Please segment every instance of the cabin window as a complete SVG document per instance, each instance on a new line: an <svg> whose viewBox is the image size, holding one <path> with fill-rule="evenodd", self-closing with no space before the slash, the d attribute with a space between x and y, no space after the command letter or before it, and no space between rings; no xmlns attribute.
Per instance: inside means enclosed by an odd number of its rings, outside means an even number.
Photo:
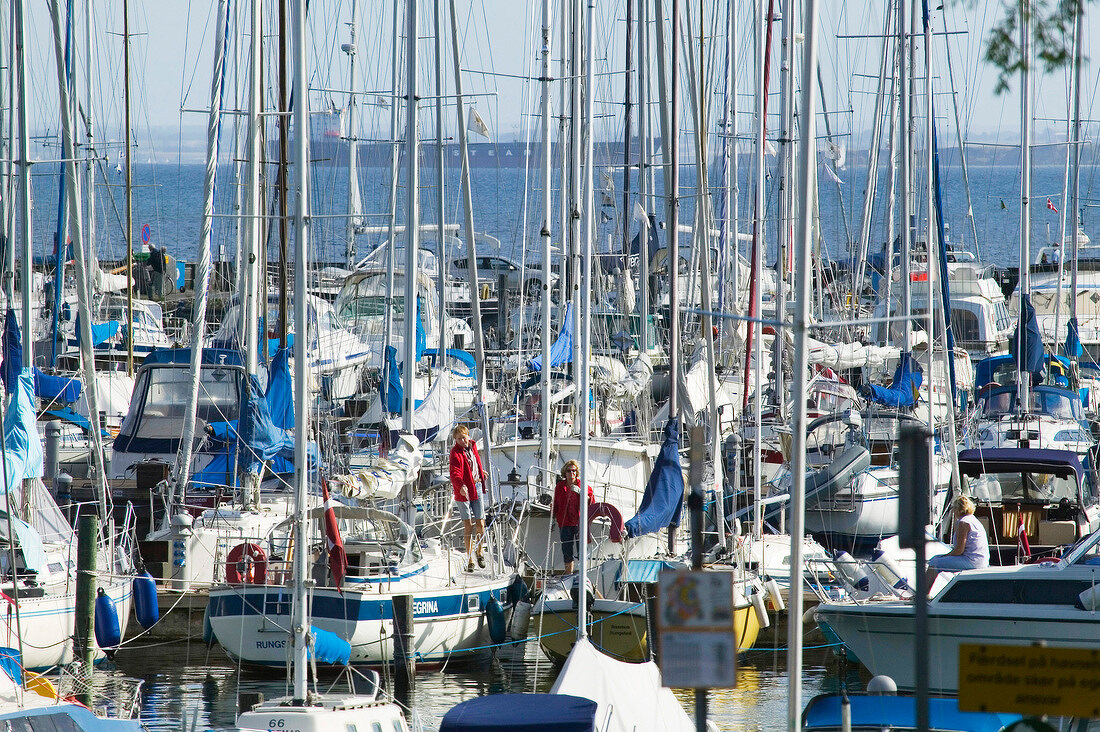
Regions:
<svg viewBox="0 0 1100 732"><path fill-rule="evenodd" d="M978 319L976 314L967 310L956 308L951 311L951 325L954 332L954 336L957 341L964 342L972 342L979 341L981 337Z"/></svg>
<svg viewBox="0 0 1100 732"><path fill-rule="evenodd" d="M1035 604L1040 605L1074 605L1080 593L1091 587L1091 582L1075 580L1057 580L1045 578L1039 582L1034 581L1004 580L959 581L946 591L940 602L951 603Z"/></svg>
<svg viewBox="0 0 1100 732"><path fill-rule="evenodd" d="M406 728L400 720L394 719L392 725L393 723L394 732L406 732Z"/></svg>
<svg viewBox="0 0 1100 732"><path fill-rule="evenodd" d="M372 732L383 732L382 726L380 722L372 722L371 727Z"/></svg>

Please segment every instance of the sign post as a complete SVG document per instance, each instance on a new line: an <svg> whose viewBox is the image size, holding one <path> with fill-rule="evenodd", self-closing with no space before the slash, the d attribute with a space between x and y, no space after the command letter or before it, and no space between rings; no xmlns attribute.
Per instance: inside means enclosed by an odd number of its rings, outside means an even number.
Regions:
<svg viewBox="0 0 1100 732"><path fill-rule="evenodd" d="M672 570L662 572L659 579L659 596L658 629L660 637L662 683L666 686L681 688L732 688L736 686L737 635L735 627L735 611L733 577L731 572L709 571Z"/></svg>

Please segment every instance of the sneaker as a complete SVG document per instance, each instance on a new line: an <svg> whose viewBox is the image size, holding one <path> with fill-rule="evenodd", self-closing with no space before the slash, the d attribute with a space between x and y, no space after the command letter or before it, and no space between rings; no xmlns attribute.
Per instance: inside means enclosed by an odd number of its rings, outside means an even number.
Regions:
<svg viewBox="0 0 1100 732"><path fill-rule="evenodd" d="M485 565L485 560L483 554L479 552L476 557L477 563L480 568L485 568L486 564Z"/></svg>
<svg viewBox="0 0 1100 732"><path fill-rule="evenodd" d="M474 565L473 560L470 560L466 568L466 571L470 573L474 572Z"/></svg>

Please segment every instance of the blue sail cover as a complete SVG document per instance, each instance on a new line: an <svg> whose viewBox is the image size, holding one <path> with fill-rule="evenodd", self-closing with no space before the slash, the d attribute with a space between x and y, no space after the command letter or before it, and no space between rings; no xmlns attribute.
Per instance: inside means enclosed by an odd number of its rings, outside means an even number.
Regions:
<svg viewBox="0 0 1100 732"><path fill-rule="evenodd" d="M259 473L262 469L261 463L270 461L286 449L293 450L293 439L273 424L267 401L260 389L259 381L256 375L250 374L242 395L242 409L238 427L239 433L238 466L241 472Z"/></svg>
<svg viewBox="0 0 1100 732"><path fill-rule="evenodd" d="M416 300L417 309L416 312L415 335L415 354L414 361L419 362L425 352L427 345L427 339L426 332L422 317L423 306L421 298L418 296Z"/></svg>
<svg viewBox="0 0 1100 732"><path fill-rule="evenodd" d="M391 414L398 414L402 412L403 388L401 383L400 370L396 361L396 348L389 345L386 349L386 355L385 375L380 386L380 392L384 411Z"/></svg>
<svg viewBox="0 0 1100 732"><path fill-rule="evenodd" d="M551 347L550 356L551 360L550 367L552 369L567 363L571 362L573 346L573 322L572 311L573 305L570 301L566 307L563 326L557 338ZM541 355L527 361L527 366L531 371L541 371Z"/></svg>
<svg viewBox="0 0 1100 732"><path fill-rule="evenodd" d="M93 321L91 324L92 347L99 346L113 337L122 329L122 322L114 319L103 323L97 323ZM80 315L78 315L76 321L76 334L78 341L82 336Z"/></svg>
<svg viewBox="0 0 1100 732"><path fill-rule="evenodd" d="M439 732L594 732L596 728L597 702L586 698L563 694L507 693L475 697L454 706L445 715Z"/></svg>
<svg viewBox="0 0 1100 732"><path fill-rule="evenodd" d="M922 383L922 375L913 361L911 352L902 352L890 388L871 384L865 385L864 393L871 400L878 404L891 407L910 407L916 404L917 400L918 389Z"/></svg>
<svg viewBox="0 0 1100 732"><path fill-rule="evenodd" d="M1074 317L1069 319L1067 326L1067 335L1063 349L1063 355L1072 358L1079 358L1083 353L1083 348L1080 340L1078 320Z"/></svg>
<svg viewBox="0 0 1100 732"><path fill-rule="evenodd" d="M4 417L4 485L0 487L0 491L6 492L14 486L21 485L22 480L43 475L43 457L42 448L36 425L36 415L34 401L34 377L32 369L23 367L23 351L20 332L13 308L7 311L3 337L4 359L0 370L9 399Z"/></svg>
<svg viewBox="0 0 1100 732"><path fill-rule="evenodd" d="M648 481L638 513L626 523L627 535L634 537L652 533L668 526L678 526L680 522L684 485L679 453L678 419L672 417L666 425L663 443Z"/></svg>
<svg viewBox="0 0 1100 732"><path fill-rule="evenodd" d="M1042 373L1044 365L1044 347L1041 335L1037 324L1036 314L1029 295L1021 295L1020 315L1019 322L1009 341L1009 352L1015 358L1020 371L1038 375ZM1023 328L1023 336L1021 340L1021 328Z"/></svg>
<svg viewBox="0 0 1100 732"><path fill-rule="evenodd" d="M279 429L293 429L295 425L293 403L292 384L289 366L290 347L276 350L271 363L266 395L266 399L272 423Z"/></svg>

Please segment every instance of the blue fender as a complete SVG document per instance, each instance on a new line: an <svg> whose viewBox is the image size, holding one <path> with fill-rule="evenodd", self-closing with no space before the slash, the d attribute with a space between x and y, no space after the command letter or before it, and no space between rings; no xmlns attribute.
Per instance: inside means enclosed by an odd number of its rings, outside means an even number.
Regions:
<svg viewBox="0 0 1100 732"><path fill-rule="evenodd" d="M120 644L121 640L121 633L118 615L114 602L100 587L97 591L97 597L95 602L94 623L94 632L97 645L111 656Z"/></svg>
<svg viewBox="0 0 1100 732"><path fill-rule="evenodd" d="M144 571L133 579L133 592L136 617L142 628L149 629L159 621L159 606L155 582L149 571Z"/></svg>
<svg viewBox="0 0 1100 732"><path fill-rule="evenodd" d="M506 625L504 608L500 602L496 597L491 597L486 605L486 613L490 637L493 642L497 644L502 643L506 640Z"/></svg>

